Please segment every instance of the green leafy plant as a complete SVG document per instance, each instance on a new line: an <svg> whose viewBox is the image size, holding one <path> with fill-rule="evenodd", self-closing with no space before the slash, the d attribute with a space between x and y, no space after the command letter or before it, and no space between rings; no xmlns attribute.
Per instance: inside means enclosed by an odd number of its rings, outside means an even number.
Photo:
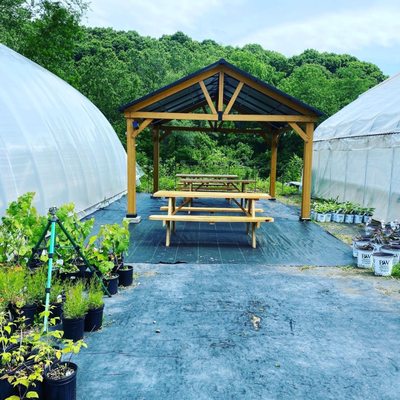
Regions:
<svg viewBox="0 0 400 400"><path fill-rule="evenodd" d="M80 318L84 317L88 310L88 305L87 300L84 294L84 286L83 282L79 281L73 284L66 288L64 307L63 305L63 312L64 318L71 319Z"/></svg>
<svg viewBox="0 0 400 400"><path fill-rule="evenodd" d="M90 309L96 309L101 307L104 303L104 298L103 300L104 293L103 288L99 281L97 279L93 278L92 278L89 284L88 288L87 301L89 310Z"/></svg>
<svg viewBox="0 0 400 400"><path fill-rule="evenodd" d="M392 274L392 276L396 278L400 279L400 263L393 265Z"/></svg>

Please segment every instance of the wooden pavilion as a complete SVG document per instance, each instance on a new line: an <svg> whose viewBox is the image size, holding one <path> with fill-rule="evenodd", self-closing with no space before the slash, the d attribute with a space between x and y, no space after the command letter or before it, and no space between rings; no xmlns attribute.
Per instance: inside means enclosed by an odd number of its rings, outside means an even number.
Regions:
<svg viewBox="0 0 400 400"><path fill-rule="evenodd" d="M154 151L153 188L156 192L159 188L159 164L160 142L174 131L194 131L224 133L254 134L262 136L271 146L270 186L269 193L273 199L275 194L277 163L277 148L280 135L289 130L296 132L304 141L303 165L302 200L300 220L310 220L311 175L314 124L323 113L316 109L264 82L222 59L217 62L195 72L171 84L121 107L127 121L127 166L128 170L127 195L128 199L127 218L137 218L136 199L136 141L140 133L148 127L152 128ZM179 127L169 124L173 120L207 121L208 126L188 127ZM226 128L224 122L251 122L251 129Z"/></svg>

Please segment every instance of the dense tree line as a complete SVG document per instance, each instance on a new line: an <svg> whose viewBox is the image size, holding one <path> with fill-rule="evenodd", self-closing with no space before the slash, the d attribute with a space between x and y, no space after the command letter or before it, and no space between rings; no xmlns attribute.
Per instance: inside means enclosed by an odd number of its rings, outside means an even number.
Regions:
<svg viewBox="0 0 400 400"><path fill-rule="evenodd" d="M196 41L181 32L156 39L142 36L134 31L117 31L111 28L87 28L80 22L88 5L83 0L44 1L0 0L0 41L43 66L67 81L95 103L112 124L123 143L125 143L125 121L118 109L120 105L137 98L222 58L324 112L328 117L358 97L362 93L386 78L377 66L346 54L323 53L310 49L290 58L276 52L267 50L256 44L249 44L241 48L221 45L212 40ZM208 165L212 163L239 163L258 170L263 175L268 173L267 147L262 139L248 135L210 135L198 133L176 134L168 137L161 154L165 166L171 166L177 163ZM293 133L287 132L280 142L279 173L282 174L292 155L302 153L302 141ZM139 142L140 162L145 165L151 163L151 137L145 133Z"/></svg>

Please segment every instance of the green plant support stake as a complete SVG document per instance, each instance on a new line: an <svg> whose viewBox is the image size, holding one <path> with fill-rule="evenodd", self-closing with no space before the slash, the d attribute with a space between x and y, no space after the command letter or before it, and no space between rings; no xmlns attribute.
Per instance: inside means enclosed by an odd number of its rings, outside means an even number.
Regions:
<svg viewBox="0 0 400 400"><path fill-rule="evenodd" d="M45 310L44 323L44 332L48 332L48 318L50 302L50 293L51 287L52 269L54 252L55 244L56 230L56 226L57 218L55 214L56 212L56 207L49 209L51 216L51 229L49 249L48 258L48 268L46 286Z"/></svg>

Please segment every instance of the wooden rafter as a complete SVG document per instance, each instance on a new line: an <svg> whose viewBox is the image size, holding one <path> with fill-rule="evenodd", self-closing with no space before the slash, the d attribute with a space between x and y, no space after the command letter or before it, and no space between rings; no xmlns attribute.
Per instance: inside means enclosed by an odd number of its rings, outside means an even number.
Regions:
<svg viewBox="0 0 400 400"><path fill-rule="evenodd" d="M225 115L229 114L229 113L233 106L244 84L243 82L239 82L238 85L235 90L224 112Z"/></svg>
<svg viewBox="0 0 400 400"><path fill-rule="evenodd" d="M180 83L161 92L155 94L149 98L147 98L127 108L124 112L126 117L129 117L126 115L128 111L129 112L140 110L146 107L170 96L181 91L202 81L214 75L219 72L219 68L215 67L192 78Z"/></svg>
<svg viewBox="0 0 400 400"><path fill-rule="evenodd" d="M217 114L217 112L214 105L212 100L210 96L206 86L204 83L204 81L200 81L199 84L204 95L206 99L208 105L212 113L213 114Z"/></svg>
<svg viewBox="0 0 400 400"><path fill-rule="evenodd" d="M218 112L222 112L223 110L224 89L224 74L225 73L221 72L219 74L219 80L218 99Z"/></svg>
<svg viewBox="0 0 400 400"><path fill-rule="evenodd" d="M149 118L147 119L145 119L139 126L139 128L133 130L134 137L137 137L144 129L150 125L153 120L154 119Z"/></svg>
<svg viewBox="0 0 400 400"><path fill-rule="evenodd" d="M310 110L303 107L285 96L267 88L251 79L224 66L221 66L221 70L226 74L234 78L239 81L243 81L247 85L266 95L287 106L303 114L310 115Z"/></svg>
<svg viewBox="0 0 400 400"><path fill-rule="evenodd" d="M215 132L224 133L247 134L261 134L265 133L265 130L257 129L244 129L240 130L240 129L218 128L217 126L217 129L206 127L199 127L167 126L163 126L162 129L166 132L181 131L185 131L192 132L190 131L199 132Z"/></svg>
<svg viewBox="0 0 400 400"><path fill-rule="evenodd" d="M308 142L308 138L306 132L305 133L297 123L293 123L289 122L290 127L305 141L303 142Z"/></svg>

